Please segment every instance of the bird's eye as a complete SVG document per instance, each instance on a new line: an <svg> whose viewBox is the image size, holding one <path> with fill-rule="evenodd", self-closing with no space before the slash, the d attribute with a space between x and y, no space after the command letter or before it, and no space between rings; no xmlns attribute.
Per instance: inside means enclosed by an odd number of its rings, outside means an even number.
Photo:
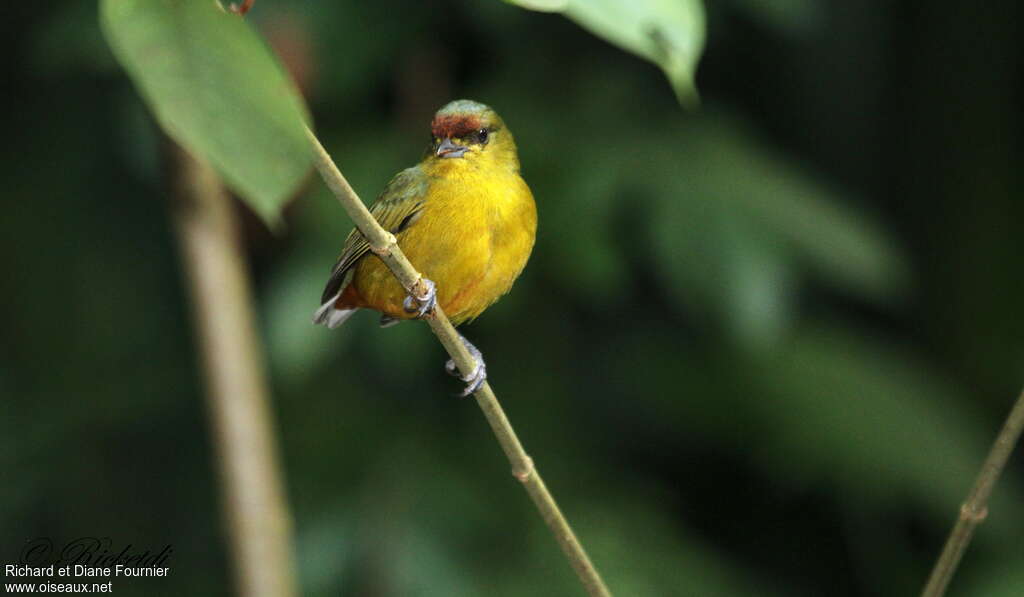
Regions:
<svg viewBox="0 0 1024 597"><path fill-rule="evenodd" d="M482 128L475 132L476 141L481 144L486 144L489 139L489 132L486 128Z"/></svg>

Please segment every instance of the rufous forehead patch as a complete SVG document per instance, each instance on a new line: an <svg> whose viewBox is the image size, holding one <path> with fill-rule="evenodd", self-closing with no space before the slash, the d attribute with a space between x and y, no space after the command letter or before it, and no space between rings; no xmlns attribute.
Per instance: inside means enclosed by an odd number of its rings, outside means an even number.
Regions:
<svg viewBox="0 0 1024 597"><path fill-rule="evenodd" d="M436 116L431 125L432 134L436 137L441 138L461 138L483 127L480 118L476 116L458 115Z"/></svg>

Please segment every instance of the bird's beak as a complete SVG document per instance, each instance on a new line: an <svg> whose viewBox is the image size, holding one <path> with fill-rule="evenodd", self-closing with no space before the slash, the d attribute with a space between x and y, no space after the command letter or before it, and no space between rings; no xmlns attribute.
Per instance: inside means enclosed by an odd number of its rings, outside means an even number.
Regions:
<svg viewBox="0 0 1024 597"><path fill-rule="evenodd" d="M463 156L468 150L468 148L457 144L453 143L450 138L444 138L436 150L436 156L443 158L458 158Z"/></svg>

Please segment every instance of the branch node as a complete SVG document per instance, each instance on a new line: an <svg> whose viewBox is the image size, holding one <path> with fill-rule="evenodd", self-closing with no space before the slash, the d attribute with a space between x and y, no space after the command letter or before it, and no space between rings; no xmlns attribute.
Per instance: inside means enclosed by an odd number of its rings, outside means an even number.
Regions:
<svg viewBox="0 0 1024 597"><path fill-rule="evenodd" d="M534 464L532 458L527 455L523 463L523 467L521 469L512 471L513 476L519 481L524 484L528 482L535 471Z"/></svg>
<svg viewBox="0 0 1024 597"><path fill-rule="evenodd" d="M988 510L987 506L982 506L981 511L976 511L969 503L963 503L960 509L960 518L977 525L983 522L988 517Z"/></svg>
<svg viewBox="0 0 1024 597"><path fill-rule="evenodd" d="M393 234L389 232L383 231L385 242L384 246L380 247L374 246L374 244L370 242L370 250L379 257L384 258L391 256L394 248L397 246L397 240Z"/></svg>
<svg viewBox="0 0 1024 597"><path fill-rule="evenodd" d="M424 282L424 278L422 274L418 274L416 280L405 290L418 301L425 301L428 297L428 290Z"/></svg>
<svg viewBox="0 0 1024 597"><path fill-rule="evenodd" d="M1016 400L983 465L965 502L961 505L957 522L950 533L921 594L922 597L939 597L943 596L972 537L974 527L984 521L988 514L987 501L1011 454L1024 428L1024 391Z"/></svg>

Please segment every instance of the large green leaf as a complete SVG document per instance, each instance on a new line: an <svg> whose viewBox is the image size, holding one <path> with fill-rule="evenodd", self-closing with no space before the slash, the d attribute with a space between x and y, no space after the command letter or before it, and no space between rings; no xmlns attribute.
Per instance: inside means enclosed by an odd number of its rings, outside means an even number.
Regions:
<svg viewBox="0 0 1024 597"><path fill-rule="evenodd" d="M102 0L100 7L102 29L115 55L130 75L166 132L188 150L212 163L230 187L271 224L277 220L282 203L293 193L310 166L310 156L303 130L306 112L299 94L258 35L239 16L226 12L213 0Z"/></svg>
<svg viewBox="0 0 1024 597"><path fill-rule="evenodd" d="M702 1L698 0L506 0L528 9L549 12L561 12L594 34L659 65L664 71L672 84L680 101L685 104L694 104L698 98L694 79L696 68L705 42L705 18Z"/></svg>
<svg viewBox="0 0 1024 597"><path fill-rule="evenodd" d="M754 456L776 475L809 483L827 477L842 486L852 508L860 508L859 498L889 500L898 495L915 495L938 522L952 516L976 474L993 431L957 390L937 373L905 351L867 335L824 327L804 330L774 352L750 378L763 394L750 403L751 412L766 431ZM1021 486L1006 478L992 506L1001 510L1004 524L1018 526L1024 511L1005 499L1011 495L1018 504Z"/></svg>
<svg viewBox="0 0 1024 597"><path fill-rule="evenodd" d="M697 296L718 309L735 306L731 296L737 292L769 296L791 282L789 269L796 268L810 272L830 284L877 302L901 298L908 286L908 268L898 247L868 210L857 209L845 194L758 139L756 134L737 120L705 111L700 118L675 135L686 141L669 151L651 154L645 178L657 192L652 193L657 211L651 221L659 256L671 282L682 298Z"/></svg>

